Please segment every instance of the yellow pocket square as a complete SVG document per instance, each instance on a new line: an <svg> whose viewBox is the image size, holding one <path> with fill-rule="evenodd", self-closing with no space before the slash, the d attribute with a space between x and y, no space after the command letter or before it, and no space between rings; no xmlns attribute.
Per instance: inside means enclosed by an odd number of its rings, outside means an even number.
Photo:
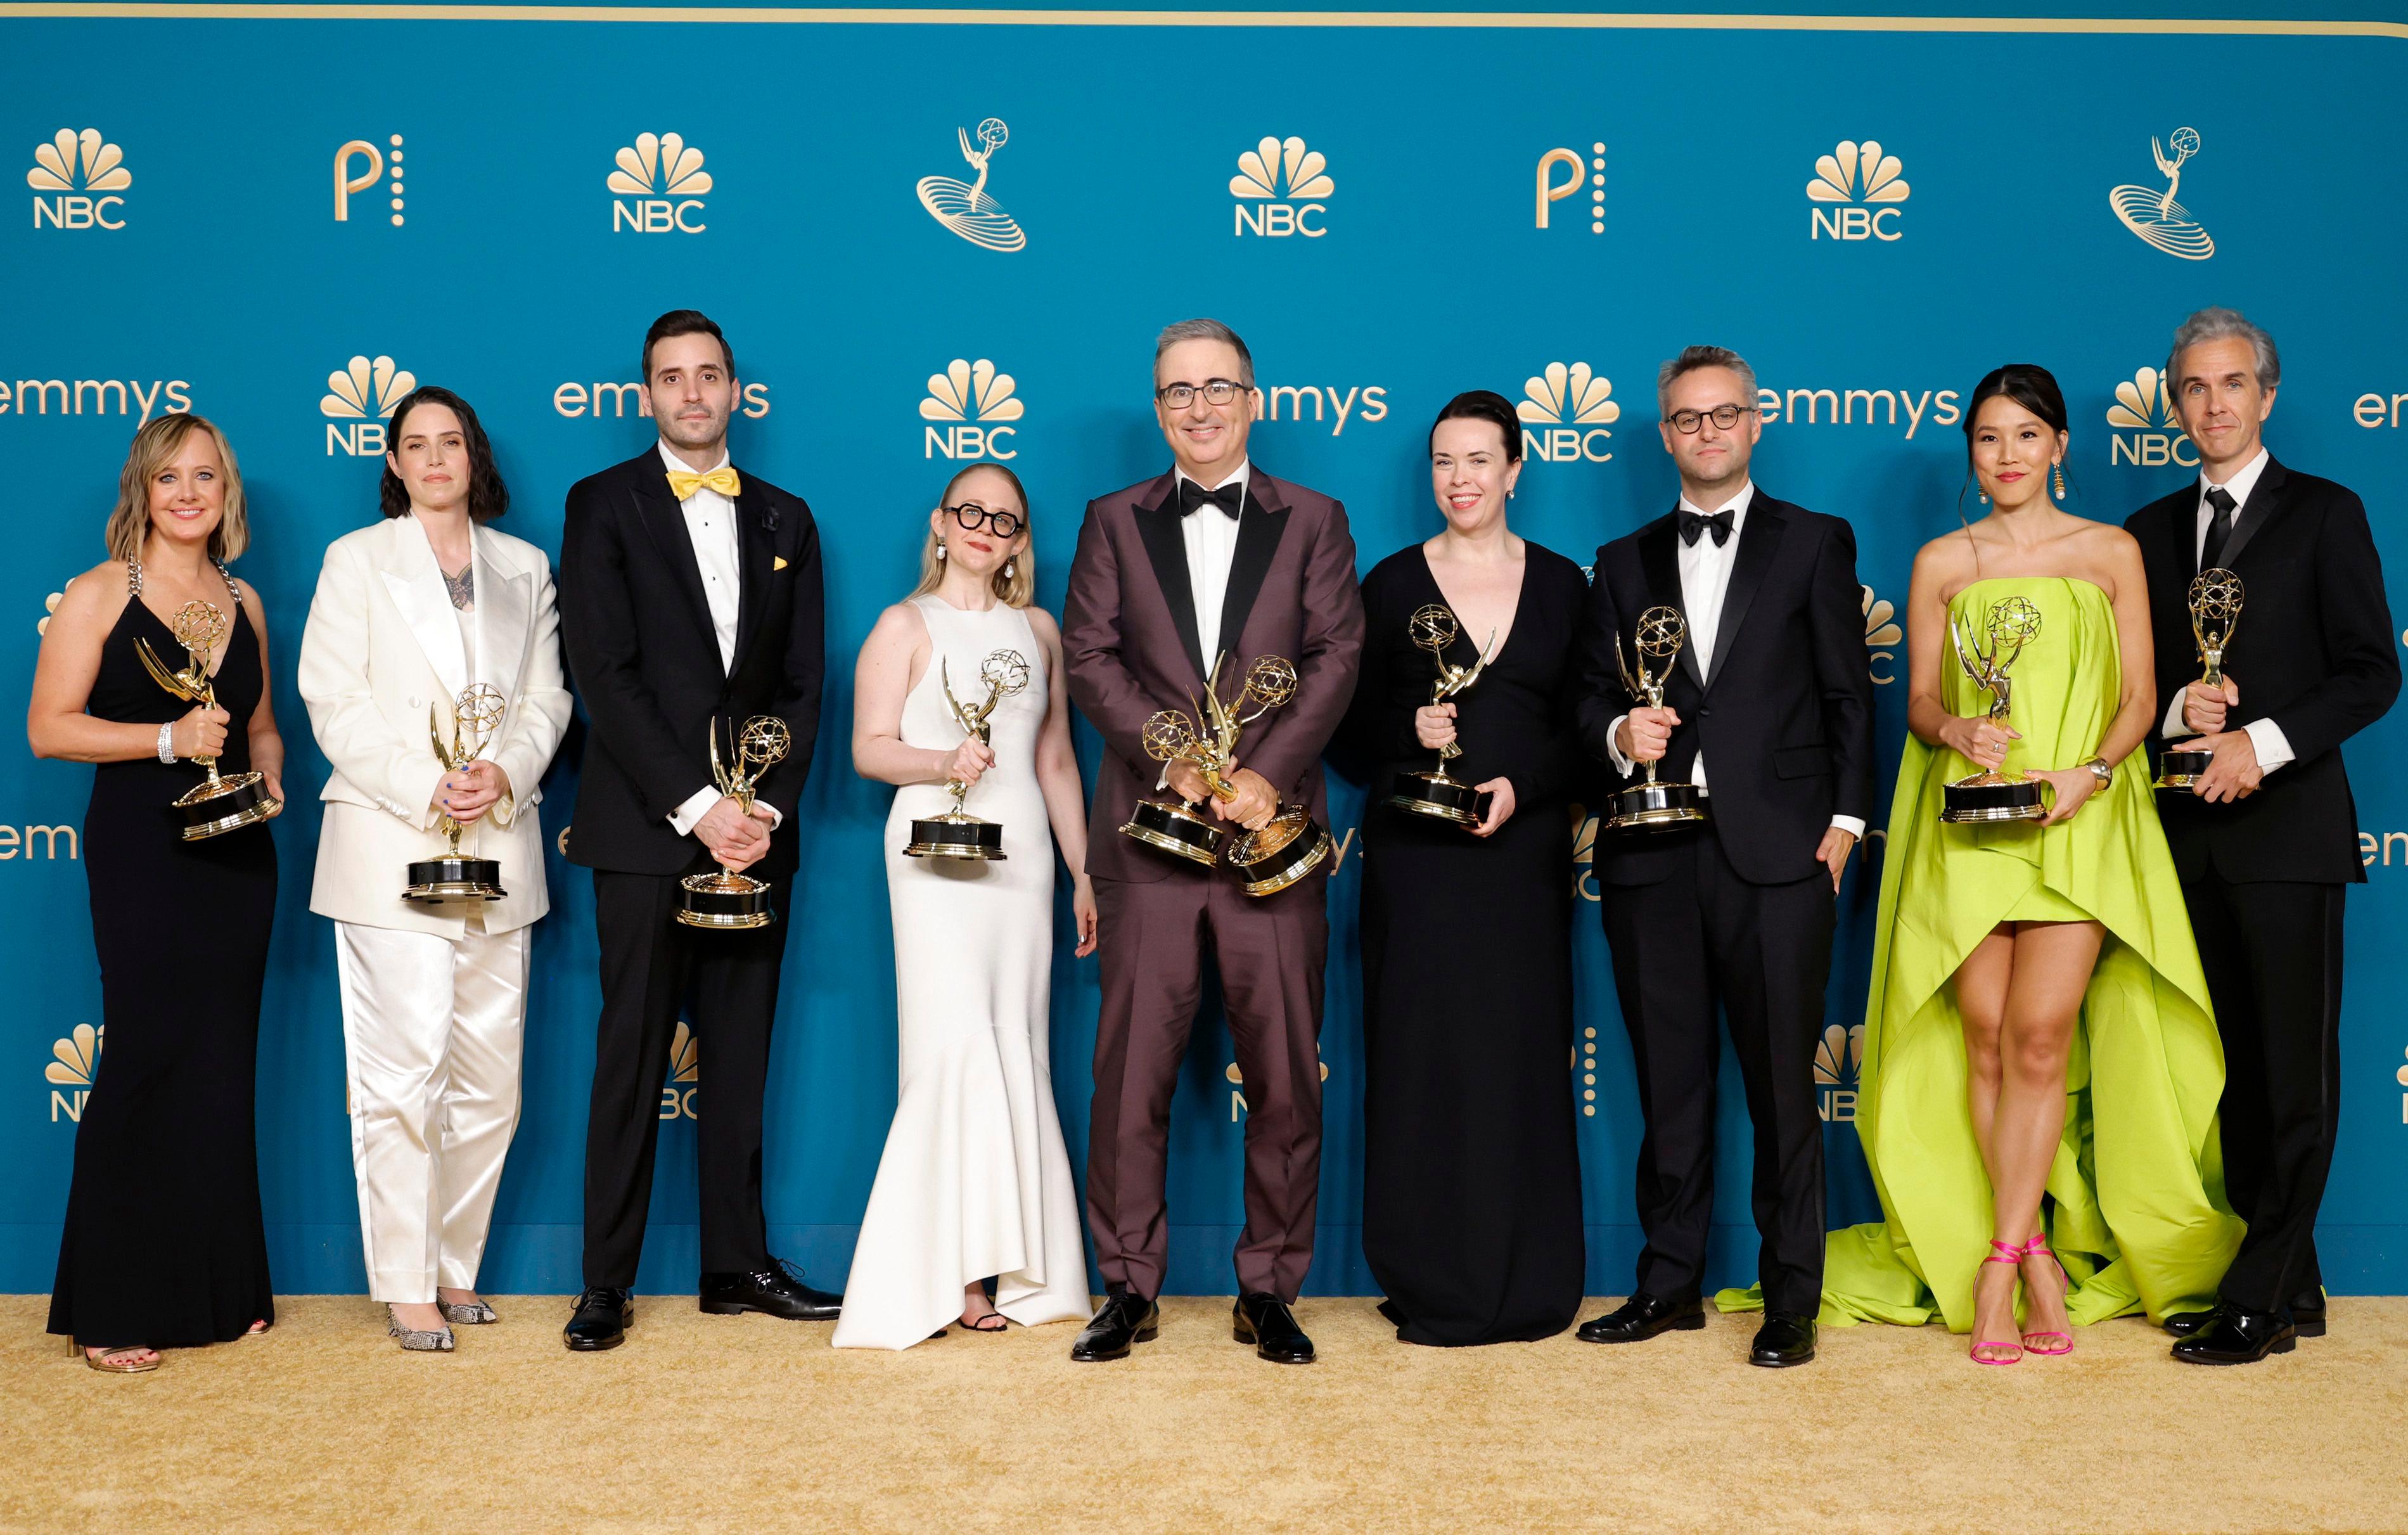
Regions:
<svg viewBox="0 0 2408 1535"><path fill-rule="evenodd" d="M781 556L773 556L773 571L787 569L788 562Z"/></svg>

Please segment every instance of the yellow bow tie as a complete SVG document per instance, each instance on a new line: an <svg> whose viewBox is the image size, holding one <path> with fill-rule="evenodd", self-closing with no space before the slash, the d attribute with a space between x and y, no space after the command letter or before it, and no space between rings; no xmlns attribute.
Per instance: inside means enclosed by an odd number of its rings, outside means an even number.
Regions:
<svg viewBox="0 0 2408 1535"><path fill-rule="evenodd" d="M723 466L708 473L697 473L672 469L667 471L667 479L673 493L681 502L690 499L699 488L707 487L731 499L738 497L740 492L740 479L731 466Z"/></svg>

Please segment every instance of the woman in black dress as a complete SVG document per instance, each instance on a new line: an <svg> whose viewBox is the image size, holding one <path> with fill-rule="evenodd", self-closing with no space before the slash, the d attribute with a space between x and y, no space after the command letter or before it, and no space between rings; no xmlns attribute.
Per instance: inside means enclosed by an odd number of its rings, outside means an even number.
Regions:
<svg viewBox="0 0 2408 1535"><path fill-rule="evenodd" d="M110 559L70 581L42 639L27 726L36 756L98 763L83 838L106 1025L99 1069L80 1121L49 1330L74 1338L93 1369L131 1374L158 1368L160 1349L235 1340L270 1326L273 1310L258 1183L253 1122L256 1034L277 882L276 850L265 824L188 842L173 800L204 780L191 757L216 754L222 775L257 769L279 802L284 753L268 702L265 621L257 596L224 568L249 542L240 480L234 454L213 423L181 412L149 423L134 439L106 535ZM142 638L170 671L190 664L170 620L188 602L209 602L226 618L225 637L209 657L217 709L187 704L150 678L136 648Z"/></svg>
<svg viewBox="0 0 2408 1535"><path fill-rule="evenodd" d="M1579 764L1563 705L1586 581L1575 563L1509 532L1505 508L1521 467L1521 432L1511 403L1484 390L1460 395L1442 410L1430 438L1433 491L1448 525L1437 537L1385 558L1362 582L1368 630L1347 737L1372 774L1364 839L1361 934L1368 1079L1364 1249L1388 1297L1381 1308L1405 1341L1452 1346L1546 1338L1571 1325L1582 1296L1584 1256L1571 1076L1570 849L1569 797ZM1447 771L1493 796L1477 828L1383 805L1398 774L1431 770L1446 744L1461 745ZM1465 669L1492 654L1477 680L1450 701L1433 704L1434 656L1413 643L1412 616L1430 604L1451 610L1460 631L1443 659Z"/></svg>

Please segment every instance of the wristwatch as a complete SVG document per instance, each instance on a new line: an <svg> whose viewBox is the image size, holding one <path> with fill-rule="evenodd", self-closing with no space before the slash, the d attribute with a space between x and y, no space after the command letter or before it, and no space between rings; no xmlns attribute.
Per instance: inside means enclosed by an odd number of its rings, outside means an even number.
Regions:
<svg viewBox="0 0 2408 1535"><path fill-rule="evenodd" d="M2103 757L2096 755L2079 766L2088 768L2097 779L2099 787L2101 791L2113 785L2114 768Z"/></svg>

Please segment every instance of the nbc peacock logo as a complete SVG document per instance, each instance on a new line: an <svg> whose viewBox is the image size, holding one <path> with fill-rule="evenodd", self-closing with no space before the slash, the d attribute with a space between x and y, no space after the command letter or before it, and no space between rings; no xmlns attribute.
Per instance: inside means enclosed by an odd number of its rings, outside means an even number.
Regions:
<svg viewBox="0 0 2408 1535"><path fill-rule="evenodd" d="M1810 239L1896 241L1902 237L1900 207L1911 195L1900 159L1876 140L1843 140L1830 152L1818 157L1805 193L1813 206L1810 210Z"/></svg>
<svg viewBox="0 0 2408 1535"><path fill-rule="evenodd" d="M2184 430L2172 395L2171 380L2155 367L2143 366L2129 380L2118 382L2105 418L2110 429L2111 463L2157 467L2173 465L2196 469L2200 462L2196 449Z"/></svg>
<svg viewBox="0 0 2408 1535"><path fill-rule="evenodd" d="M662 1122L680 1118L695 1119L698 1115L695 1100L698 1086L698 1042L687 1023L681 1020L676 1026L672 1042L669 1083L663 1086L658 1117Z"/></svg>
<svg viewBox="0 0 2408 1535"><path fill-rule="evenodd" d="M1827 1123L1846 1123L1855 1121L1865 1035L1864 1025L1846 1026L1835 1024L1826 1026L1814 1056L1813 1074L1818 1095L1820 1118Z"/></svg>
<svg viewBox="0 0 2408 1535"><path fill-rule="evenodd" d="M123 229L125 199L120 194L133 184L120 146L108 141L97 128L60 129L51 140L35 148L35 164L25 179L33 193L33 222L35 229Z"/></svg>
<svg viewBox="0 0 2408 1535"><path fill-rule="evenodd" d="M1300 136L1266 137L1238 157L1239 171L1228 183L1235 204L1233 235L1281 237L1298 236L1315 239L1327 234L1326 201L1334 194L1334 180L1326 172L1326 160L1320 152L1310 150Z"/></svg>
<svg viewBox="0 0 2408 1535"><path fill-rule="evenodd" d="M1007 446L1026 409L1011 375L1000 371L990 359L951 360L944 372L930 376L917 412L929 424L924 427L924 458L1009 460L1017 457L1017 447Z"/></svg>
<svg viewBox="0 0 2408 1535"><path fill-rule="evenodd" d="M1612 459L1611 424L1619 419L1621 408L1612 397L1611 380L1596 373L1584 360L1570 363L1550 362L1541 374L1526 380L1525 396L1517 407L1517 416L1524 424L1526 456L1546 462L1583 461L1601 464Z"/></svg>
<svg viewBox="0 0 2408 1535"><path fill-rule="evenodd" d="M611 230L645 234L698 234L706 231L704 196L713 190L713 177L703 168L705 156L675 132L658 135L647 132L616 152L615 166L606 179L606 189L613 194Z"/></svg>
<svg viewBox="0 0 2408 1535"><path fill-rule="evenodd" d="M105 1038L105 1028L79 1023L67 1037L54 1040L51 1060L45 1066L44 1078L50 1085L50 1112L51 1124L64 1119L78 1124L97 1073Z"/></svg>
<svg viewBox="0 0 2408 1535"><path fill-rule="evenodd" d="M2181 259L2199 261L2214 256L2214 241L2176 199L2184 165L2200 151L2201 139L2195 127L2184 126L2175 130L2165 144L2152 136L2154 162L2168 183L2162 188L2128 184L2113 187L2108 194L2112 211L2128 231L2155 249Z"/></svg>
<svg viewBox="0 0 2408 1535"><path fill-rule="evenodd" d="M1878 597L1870 585L1861 585L1860 606L1870 677L1875 685L1885 685L1895 681L1895 649L1904 638L1903 630L1895 621L1895 607L1889 600Z"/></svg>
<svg viewBox="0 0 2408 1535"><path fill-rule="evenodd" d="M391 356L353 355L344 367L327 376L327 391L320 402L321 414L329 420L325 429L325 451L328 457L339 452L353 457L381 457L387 447L387 422L402 398L418 387L414 374L398 367Z"/></svg>

